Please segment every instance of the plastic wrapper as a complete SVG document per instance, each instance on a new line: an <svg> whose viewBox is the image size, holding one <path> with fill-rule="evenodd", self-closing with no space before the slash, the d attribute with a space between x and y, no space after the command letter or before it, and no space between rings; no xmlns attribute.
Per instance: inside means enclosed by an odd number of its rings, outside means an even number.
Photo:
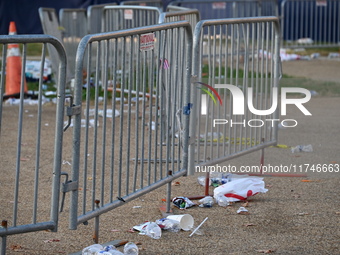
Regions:
<svg viewBox="0 0 340 255"><path fill-rule="evenodd" d="M216 202L219 206L225 207L229 205L230 205L230 201L229 203L227 196L226 198L223 194L217 194L215 198Z"/></svg>
<svg viewBox="0 0 340 255"><path fill-rule="evenodd" d="M180 209L186 209L190 207L197 205L186 197L174 197L172 201L174 205Z"/></svg>
<svg viewBox="0 0 340 255"><path fill-rule="evenodd" d="M160 228L171 232L177 232L181 230L180 223L177 221L171 219L163 218L162 219L156 220L156 222Z"/></svg>
<svg viewBox="0 0 340 255"><path fill-rule="evenodd" d="M246 200L249 197L255 195L259 193L264 193L268 191L269 190L265 188L265 184L262 177L257 177L253 176L249 176L244 178L239 178L218 187L214 189L214 198L217 199L221 194L227 197L228 202L233 202Z"/></svg>
<svg viewBox="0 0 340 255"><path fill-rule="evenodd" d="M159 239L161 236L161 228L154 222L147 222L140 224L133 227L133 229L139 231L141 235L146 235L154 239Z"/></svg>
<svg viewBox="0 0 340 255"><path fill-rule="evenodd" d="M214 203L214 198L210 196L207 196L203 198L198 201L200 203L202 203L198 206L201 207L212 207Z"/></svg>

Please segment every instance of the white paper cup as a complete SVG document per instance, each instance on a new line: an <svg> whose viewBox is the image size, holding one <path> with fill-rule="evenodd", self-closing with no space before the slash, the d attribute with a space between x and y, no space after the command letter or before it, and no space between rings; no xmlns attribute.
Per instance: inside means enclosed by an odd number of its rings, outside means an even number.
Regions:
<svg viewBox="0 0 340 255"><path fill-rule="evenodd" d="M194 225L194 220L192 216L188 214L185 214L181 215L171 215L167 216L167 218L173 220L178 221L180 226L184 231L188 231L192 229Z"/></svg>

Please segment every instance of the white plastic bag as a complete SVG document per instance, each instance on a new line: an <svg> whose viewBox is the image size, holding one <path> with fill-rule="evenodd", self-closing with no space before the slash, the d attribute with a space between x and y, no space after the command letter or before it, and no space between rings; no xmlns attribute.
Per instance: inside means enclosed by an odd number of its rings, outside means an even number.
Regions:
<svg viewBox="0 0 340 255"><path fill-rule="evenodd" d="M257 194L258 193L264 193L268 191L269 190L265 188L265 184L262 177L246 176L248 177L236 179L232 181L222 185L214 189L214 198L217 199L221 194L227 197L228 201L231 202L246 200L249 197Z"/></svg>

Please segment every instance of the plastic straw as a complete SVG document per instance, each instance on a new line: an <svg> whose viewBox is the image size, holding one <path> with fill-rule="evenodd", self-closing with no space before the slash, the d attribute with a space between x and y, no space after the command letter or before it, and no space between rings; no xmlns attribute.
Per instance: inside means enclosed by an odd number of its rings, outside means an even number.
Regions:
<svg viewBox="0 0 340 255"><path fill-rule="evenodd" d="M199 225L197 228L193 230L193 232L188 236L190 237L201 227L208 218L207 216Z"/></svg>

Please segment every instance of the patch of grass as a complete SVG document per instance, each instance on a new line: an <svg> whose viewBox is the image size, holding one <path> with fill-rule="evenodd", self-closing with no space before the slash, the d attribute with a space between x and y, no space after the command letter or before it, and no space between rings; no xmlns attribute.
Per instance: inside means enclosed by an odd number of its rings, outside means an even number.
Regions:
<svg viewBox="0 0 340 255"><path fill-rule="evenodd" d="M317 94L317 96L340 96L340 83L324 81L319 81L306 78L300 78L284 75L281 80L280 83L280 87L295 87L304 88L311 91L315 91Z"/></svg>
<svg viewBox="0 0 340 255"><path fill-rule="evenodd" d="M311 91L318 93L316 94L312 93L313 95L322 96L340 96L340 83L324 81L313 80L308 78L304 78L296 77L284 74L283 74L279 84L281 88L282 87L295 87L304 88ZM206 64L202 69L202 82L209 83L210 80L208 78L211 71ZM239 85L243 84L244 71L241 69L237 70L233 70L232 78L238 77ZM226 69L221 67L221 73L219 73L219 69L215 67L214 77L217 77L219 75L224 76ZM231 73L230 68L227 68L227 73L226 77L230 79ZM249 81L248 79L248 84L251 84L252 75L250 71L248 75ZM266 78L270 78L271 74L269 73ZM254 74L252 78L256 78L256 74ZM257 74L259 79L261 76L261 74ZM299 96L298 94L295 96Z"/></svg>
<svg viewBox="0 0 340 255"><path fill-rule="evenodd" d="M43 44L39 43L31 43L27 44L27 56L41 56ZM23 45L21 44L19 44L20 51L22 52L23 48ZM3 46L1 43L0 48L0 53L2 53ZM48 53L46 50L46 54Z"/></svg>

